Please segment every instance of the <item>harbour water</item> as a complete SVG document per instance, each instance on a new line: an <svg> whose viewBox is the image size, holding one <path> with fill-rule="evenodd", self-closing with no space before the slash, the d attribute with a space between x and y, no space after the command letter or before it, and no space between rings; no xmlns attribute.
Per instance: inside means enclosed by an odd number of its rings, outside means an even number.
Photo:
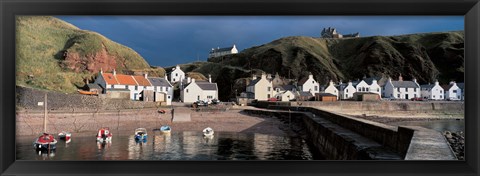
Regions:
<svg viewBox="0 0 480 176"><path fill-rule="evenodd" d="M148 133L147 141L138 143L134 139L133 135L114 135L111 143L97 143L94 136L76 136L72 133L72 141L68 144L63 141L58 140L56 152L39 154L34 151L32 143L35 136L21 137L17 139L16 154L17 160L119 160L319 160L323 158L310 150L308 145L302 138L293 136L278 136L265 134L251 133L215 132L214 138L209 138L203 137L202 133L196 131L174 132L170 134L165 134L158 131Z"/></svg>

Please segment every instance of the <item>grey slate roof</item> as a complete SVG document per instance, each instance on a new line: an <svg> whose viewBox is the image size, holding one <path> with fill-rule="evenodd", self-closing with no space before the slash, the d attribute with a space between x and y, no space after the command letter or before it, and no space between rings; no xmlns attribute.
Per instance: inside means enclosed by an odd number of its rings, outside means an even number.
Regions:
<svg viewBox="0 0 480 176"><path fill-rule="evenodd" d="M298 85L302 85L310 78L307 77L305 77L301 79L300 80L298 83Z"/></svg>
<svg viewBox="0 0 480 176"><path fill-rule="evenodd" d="M418 88L417 84L415 82L411 81L392 81L393 86L396 88Z"/></svg>
<svg viewBox="0 0 480 176"><path fill-rule="evenodd" d="M296 86L292 85L282 85L284 86L280 86L285 90L289 90L292 91L295 90L293 89L298 90Z"/></svg>
<svg viewBox="0 0 480 176"><path fill-rule="evenodd" d="M171 87L171 86L168 81L163 78L151 77L153 78L148 78L148 79L154 87L155 86L170 87Z"/></svg>
<svg viewBox="0 0 480 176"><path fill-rule="evenodd" d="M203 90L217 90L217 84L215 83L211 83L207 81L196 81L195 83Z"/></svg>
<svg viewBox="0 0 480 176"><path fill-rule="evenodd" d="M231 51L233 49L233 45L232 47L218 48L220 49L216 48L215 48L211 51L209 52L212 53L218 52Z"/></svg>
<svg viewBox="0 0 480 176"><path fill-rule="evenodd" d="M421 88L426 88L431 89L436 85L434 84L426 84L424 85L420 85Z"/></svg>
<svg viewBox="0 0 480 176"><path fill-rule="evenodd" d="M313 97L312 93L311 93L307 91L300 91L299 94L301 96L308 96L306 97L310 96Z"/></svg>
<svg viewBox="0 0 480 176"><path fill-rule="evenodd" d="M465 89L464 84L465 83L457 83L457 86L461 89Z"/></svg>
<svg viewBox="0 0 480 176"><path fill-rule="evenodd" d="M90 89L102 89L102 87L98 84L87 84L87 87Z"/></svg>
<svg viewBox="0 0 480 176"><path fill-rule="evenodd" d="M249 85L246 87L253 86L262 78L258 78L256 79L251 81Z"/></svg>

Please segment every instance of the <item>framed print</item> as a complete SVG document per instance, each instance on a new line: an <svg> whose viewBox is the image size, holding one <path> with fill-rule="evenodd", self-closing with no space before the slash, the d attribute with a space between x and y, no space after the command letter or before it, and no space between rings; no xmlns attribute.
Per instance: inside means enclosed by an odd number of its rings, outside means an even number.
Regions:
<svg viewBox="0 0 480 176"><path fill-rule="evenodd" d="M473 175L478 175L478 94L479 5L477 0L459 2L450 0L434 1L298 1L294 2L261 0L245 1L125 1L86 2L82 1L1 1L1 90L0 175L246 175Z"/></svg>

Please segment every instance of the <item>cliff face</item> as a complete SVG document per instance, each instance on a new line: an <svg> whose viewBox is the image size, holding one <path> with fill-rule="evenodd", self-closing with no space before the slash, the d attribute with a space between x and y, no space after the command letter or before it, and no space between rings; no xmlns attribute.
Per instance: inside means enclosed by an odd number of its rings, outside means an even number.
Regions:
<svg viewBox="0 0 480 176"><path fill-rule="evenodd" d="M75 92L78 87L83 87L87 79L91 82L101 69L106 72L111 72L114 68L119 73L141 73L146 72L153 76L159 76L163 77L164 69L150 67L148 63L136 52L130 48L114 42L107 38L97 33L90 31L82 30L57 18L45 16L18 16L16 20L17 24L16 47L17 51L16 55L17 69L16 77L17 85L66 92Z"/></svg>

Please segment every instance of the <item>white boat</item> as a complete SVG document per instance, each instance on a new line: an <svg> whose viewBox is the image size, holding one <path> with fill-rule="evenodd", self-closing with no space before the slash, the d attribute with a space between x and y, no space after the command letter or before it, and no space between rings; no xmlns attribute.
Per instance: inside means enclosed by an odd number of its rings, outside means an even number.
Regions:
<svg viewBox="0 0 480 176"><path fill-rule="evenodd" d="M144 128L137 128L135 131L135 140L138 141L142 141L146 142L147 138L147 130Z"/></svg>
<svg viewBox="0 0 480 176"><path fill-rule="evenodd" d="M171 131L171 130L170 126L166 125L164 125L160 127L160 131L163 133L170 133Z"/></svg>
<svg viewBox="0 0 480 176"><path fill-rule="evenodd" d="M204 136L206 137L210 137L213 136L214 132L214 130L212 128L208 127L206 128L202 131Z"/></svg>
<svg viewBox="0 0 480 176"><path fill-rule="evenodd" d="M63 131L58 134L59 139L65 140L66 144L67 143L71 142L71 134L72 133Z"/></svg>

